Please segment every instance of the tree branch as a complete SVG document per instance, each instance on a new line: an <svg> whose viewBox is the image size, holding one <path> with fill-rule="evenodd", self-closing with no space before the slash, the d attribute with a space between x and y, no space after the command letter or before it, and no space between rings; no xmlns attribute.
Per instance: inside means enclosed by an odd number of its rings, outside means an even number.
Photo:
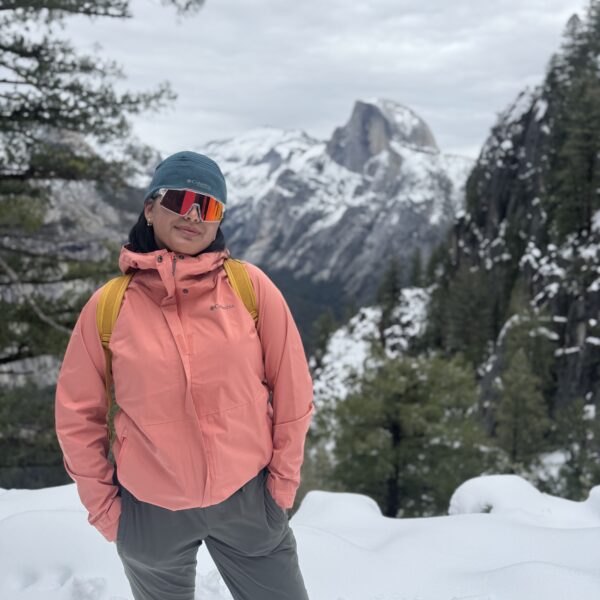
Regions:
<svg viewBox="0 0 600 600"><path fill-rule="evenodd" d="M35 15L41 17L44 10L48 12L47 18L52 19L52 13L59 13L76 14L93 17L97 16L117 18L128 18L132 16L129 10L129 0L29 0L27 3L22 0L3 0L0 11L13 11L19 9L23 10L26 15L30 17Z"/></svg>
<svg viewBox="0 0 600 600"><path fill-rule="evenodd" d="M40 320L57 330L70 335L71 334L71 330L50 318L43 313L29 295L23 291L21 282L20 282L16 273L4 260L0 254L0 266L6 273L14 284L14 288L17 294L21 296L29 305Z"/></svg>

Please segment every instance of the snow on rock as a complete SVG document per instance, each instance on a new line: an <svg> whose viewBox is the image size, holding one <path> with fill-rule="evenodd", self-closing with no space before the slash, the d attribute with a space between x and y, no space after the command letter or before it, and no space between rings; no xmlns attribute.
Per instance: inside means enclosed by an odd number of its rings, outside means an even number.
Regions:
<svg viewBox="0 0 600 600"><path fill-rule="evenodd" d="M228 192L228 205L233 206L250 203L253 207L260 203L275 185L277 178L283 169L302 169L305 160L309 159L315 152L321 153L325 145L300 130L285 130L272 127L261 127L252 129L233 138L212 141L203 146L202 151L217 161L227 180Z"/></svg>
<svg viewBox="0 0 600 600"><path fill-rule="evenodd" d="M593 215L592 218L592 231L595 232L600 232L600 210L596 210Z"/></svg>
<svg viewBox="0 0 600 600"><path fill-rule="evenodd" d="M332 333L328 341L327 348L322 360L321 367L315 371L313 378L313 386L316 404L320 404L332 400L345 398L350 390L346 380L351 373L362 374L369 350L369 339L377 335L377 324L381 316L381 309L377 307L363 307L352 317L348 323Z"/></svg>
<svg viewBox="0 0 600 600"><path fill-rule="evenodd" d="M313 383L315 402L319 404L331 402L345 398L351 389L348 383L348 376L354 373L361 376L369 353L370 340L378 337L378 324L381 318L381 307L375 306L362 308L343 326L331 334L320 368L313 371ZM423 334L426 326L427 307L433 288L408 287L402 289L398 301L391 315L393 323L384 331L386 342L386 354L391 358L397 357L408 348L411 341ZM311 367L315 362L311 357Z"/></svg>
<svg viewBox="0 0 600 600"><path fill-rule="evenodd" d="M392 312L392 319L395 323L384 331L386 342L386 351L388 356L393 357L398 356L407 350L413 340L424 334L427 323L427 311L433 287L426 288L416 287L408 287L401 290L399 301Z"/></svg>
<svg viewBox="0 0 600 600"><path fill-rule="evenodd" d="M414 145L421 149L428 149L434 152L439 152L439 149L432 134L426 124L413 110L397 101L377 97L374 97L363 100L364 104L371 104L378 108L391 126L396 137L404 143L409 145L411 140L419 139L419 143ZM426 138L422 137L423 130L427 133Z"/></svg>

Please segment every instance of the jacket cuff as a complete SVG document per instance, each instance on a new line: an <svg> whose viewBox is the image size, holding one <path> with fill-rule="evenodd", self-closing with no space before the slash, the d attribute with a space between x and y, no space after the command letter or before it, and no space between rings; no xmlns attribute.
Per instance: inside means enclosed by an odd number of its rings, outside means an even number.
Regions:
<svg viewBox="0 0 600 600"><path fill-rule="evenodd" d="M269 472L267 478L266 485L273 498L280 507L284 509L289 509L293 507L294 501L297 491L297 486L292 482L281 479L277 479Z"/></svg>
<svg viewBox="0 0 600 600"><path fill-rule="evenodd" d="M107 541L112 542L116 541L119 522L122 508L121 507L121 497L116 495L107 512L103 515L95 519L88 518L89 523L93 525L105 538Z"/></svg>

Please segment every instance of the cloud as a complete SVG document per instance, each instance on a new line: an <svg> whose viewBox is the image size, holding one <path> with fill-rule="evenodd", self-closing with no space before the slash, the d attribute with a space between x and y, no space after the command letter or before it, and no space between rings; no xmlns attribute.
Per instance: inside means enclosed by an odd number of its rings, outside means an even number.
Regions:
<svg viewBox="0 0 600 600"><path fill-rule="evenodd" d="M550 55L559 47L562 31L570 15L577 11L582 16L586 0L498 0L492 4L471 0L372 0L284 3L279 0L212 0L196 14L178 16L160 0L137 0L132 3L133 20L78 20L67 25L66 33L81 49L89 49L94 40L101 44L103 55L121 64L128 78L125 86L135 90L152 88L160 81L169 80L180 98L165 112L133 118L138 135L165 153L226 137L263 125L304 130L315 137L328 138L334 128L348 120L355 99L375 96L392 98L409 106L428 122L442 150L475 157L497 115L524 86L541 82Z"/></svg>

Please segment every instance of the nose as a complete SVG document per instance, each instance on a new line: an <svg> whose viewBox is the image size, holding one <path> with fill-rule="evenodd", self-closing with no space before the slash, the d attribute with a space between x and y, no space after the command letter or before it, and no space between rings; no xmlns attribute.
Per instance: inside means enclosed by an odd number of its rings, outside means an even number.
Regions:
<svg viewBox="0 0 600 600"><path fill-rule="evenodd" d="M202 219L200 217L200 206L197 204L193 204L188 212L184 217L186 220L190 220L193 222L202 222Z"/></svg>

